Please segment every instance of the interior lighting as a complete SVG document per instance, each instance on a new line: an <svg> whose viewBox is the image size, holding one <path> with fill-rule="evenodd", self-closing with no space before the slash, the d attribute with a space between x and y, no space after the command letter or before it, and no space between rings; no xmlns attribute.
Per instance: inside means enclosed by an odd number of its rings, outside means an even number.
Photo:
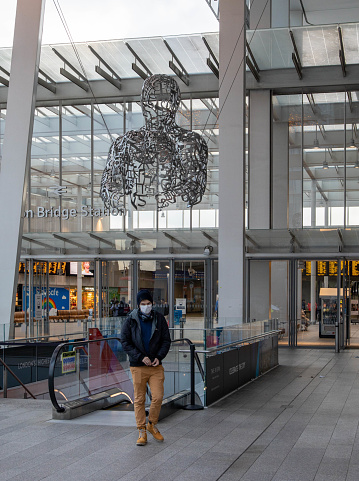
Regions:
<svg viewBox="0 0 359 481"><path fill-rule="evenodd" d="M317 130L318 126L316 123L316 136L314 142L314 149L319 149L319 143L317 135Z"/></svg>
<svg viewBox="0 0 359 481"><path fill-rule="evenodd" d="M348 145L349 148L354 148L356 147L354 137L354 125L352 125L352 136Z"/></svg>
<svg viewBox="0 0 359 481"><path fill-rule="evenodd" d="M350 141L348 146L350 147L348 148L354 148L356 147L355 142L353 137Z"/></svg>
<svg viewBox="0 0 359 481"><path fill-rule="evenodd" d="M354 168L359 168L359 159L358 154L359 150L357 148L356 157L357 155L356 161L354 165Z"/></svg>
<svg viewBox="0 0 359 481"><path fill-rule="evenodd" d="M323 169L326 170L329 168L328 161L327 163L326 156L326 148L325 150L325 158L323 162Z"/></svg>

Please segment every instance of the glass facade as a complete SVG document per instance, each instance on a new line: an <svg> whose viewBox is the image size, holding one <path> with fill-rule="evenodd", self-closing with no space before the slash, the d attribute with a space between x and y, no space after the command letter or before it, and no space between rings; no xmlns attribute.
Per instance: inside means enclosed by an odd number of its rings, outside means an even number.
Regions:
<svg viewBox="0 0 359 481"><path fill-rule="evenodd" d="M278 95L273 97L274 124L279 121L288 123L289 141L288 228L345 228L359 225L359 198L358 193L359 143L357 127L359 110L356 92L321 93L296 95Z"/></svg>
<svg viewBox="0 0 359 481"><path fill-rule="evenodd" d="M25 214L25 233L46 232L90 232L138 230L218 228L218 170L219 154L217 117L218 113L218 98L195 99L181 100L176 120L179 126L199 133L207 141L209 150L207 187L201 203L189 209L181 199L161 212L157 210L155 199L149 199L146 206L136 212L126 198L126 215L103 215L103 202L99 196L101 179L111 144L117 137L129 131L143 127L143 116L139 102L131 102L81 105L77 104L40 107L36 109L32 146L31 165Z"/></svg>

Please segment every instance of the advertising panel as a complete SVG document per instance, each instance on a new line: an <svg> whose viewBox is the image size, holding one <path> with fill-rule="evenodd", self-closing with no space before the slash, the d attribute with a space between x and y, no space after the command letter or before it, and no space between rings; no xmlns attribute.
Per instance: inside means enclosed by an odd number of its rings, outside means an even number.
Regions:
<svg viewBox="0 0 359 481"><path fill-rule="evenodd" d="M76 352L74 351L69 351L67 352L63 352L61 357L62 363L62 374L70 373L76 371Z"/></svg>
<svg viewBox="0 0 359 481"><path fill-rule="evenodd" d="M223 353L223 396L233 391L239 387L239 379L238 350L234 349Z"/></svg>
<svg viewBox="0 0 359 481"><path fill-rule="evenodd" d="M250 344L251 358L251 378L253 379L259 376L260 372L260 355L259 342L255 342L255 343Z"/></svg>
<svg viewBox="0 0 359 481"><path fill-rule="evenodd" d="M70 300L69 289L56 287L49 287L49 312L51 309L70 310ZM41 311L46 309L46 304L47 300L46 295L46 287L36 290L34 286L33 291L34 318L35 317L37 318L35 309L38 309L37 313L41 319ZM29 286L27 286L26 299L26 310L29 306ZM25 297L25 288L23 288L23 297ZM36 299L36 295L39 296Z"/></svg>
<svg viewBox="0 0 359 481"><path fill-rule="evenodd" d="M219 354L206 358L206 380L207 384L206 395L206 404L209 405L221 398L223 395L223 354Z"/></svg>
<svg viewBox="0 0 359 481"><path fill-rule="evenodd" d="M91 268L91 263L87 261L83 262L81 262L81 272L82 276L94 276L94 272L93 269L89 269ZM70 275L77 275L78 269L78 263L76 262L70 262Z"/></svg>
<svg viewBox="0 0 359 481"><path fill-rule="evenodd" d="M252 376L251 363L251 345L246 345L238 348L238 368L239 382L239 386L243 385L250 381L255 376Z"/></svg>
<svg viewBox="0 0 359 481"><path fill-rule="evenodd" d="M269 370L272 366L271 367L272 349L272 338L268 338L260 341L259 345L260 351L260 373L263 373Z"/></svg>

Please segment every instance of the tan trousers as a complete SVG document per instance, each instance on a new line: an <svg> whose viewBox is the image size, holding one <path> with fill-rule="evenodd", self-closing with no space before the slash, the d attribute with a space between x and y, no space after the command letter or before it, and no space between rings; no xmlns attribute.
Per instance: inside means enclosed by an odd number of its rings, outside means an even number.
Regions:
<svg viewBox="0 0 359 481"><path fill-rule="evenodd" d="M137 427L138 428L142 428L146 426L146 415L145 408L146 388L148 383L151 391L152 399L149 414L149 421L155 425L158 421L164 393L164 369L162 365L156 367L148 366L134 367L130 367L133 381L134 391L134 409Z"/></svg>

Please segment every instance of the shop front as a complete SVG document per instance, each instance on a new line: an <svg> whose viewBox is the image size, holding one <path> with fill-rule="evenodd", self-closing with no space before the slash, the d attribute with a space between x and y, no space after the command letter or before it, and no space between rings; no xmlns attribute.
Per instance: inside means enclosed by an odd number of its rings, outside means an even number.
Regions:
<svg viewBox="0 0 359 481"><path fill-rule="evenodd" d="M136 307L136 297L138 289L149 289L153 296L155 309L163 314L171 327L178 327L180 323L186 323L186 328L199 329L212 326L215 315L218 278L217 259L197 260L176 260L172 258L150 259L129 258L112 260L97 259L86 261L53 261L25 259L19 264L19 279L15 318L15 338L35 335L41 322L46 327L41 332L51 335L51 324L65 322L70 322L126 316L130 310Z"/></svg>

